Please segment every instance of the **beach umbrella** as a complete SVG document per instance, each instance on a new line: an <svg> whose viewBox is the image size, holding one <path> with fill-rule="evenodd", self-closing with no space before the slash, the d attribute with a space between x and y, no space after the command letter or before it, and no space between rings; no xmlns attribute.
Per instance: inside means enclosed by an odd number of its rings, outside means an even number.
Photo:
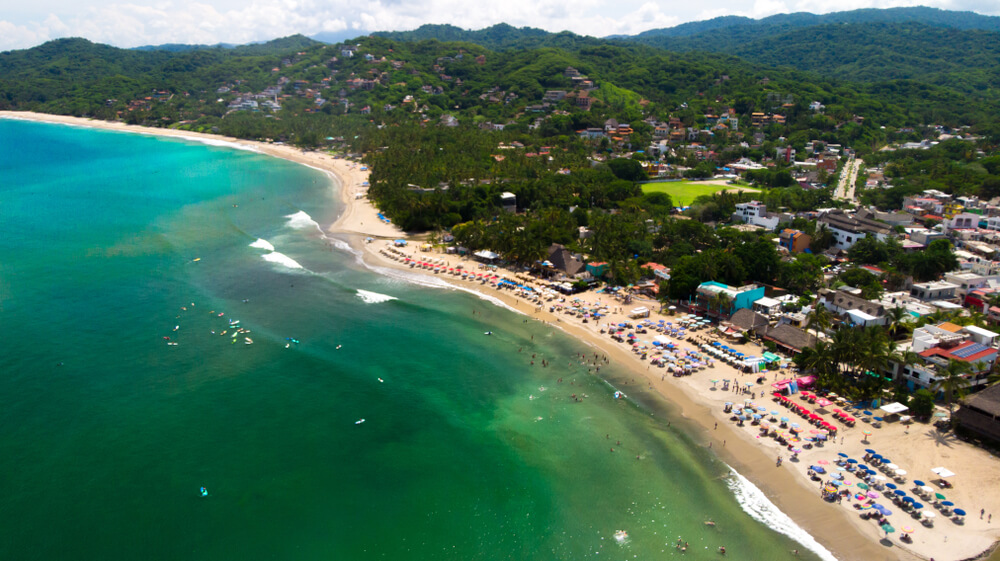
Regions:
<svg viewBox="0 0 1000 561"><path fill-rule="evenodd" d="M942 501L945 500L947 500L945 496L946 495L944 495L940 493L935 493L935 498Z"/></svg>
<svg viewBox="0 0 1000 561"><path fill-rule="evenodd" d="M838 473L834 473L829 476L837 480L843 480L844 476L842 474Z"/></svg>
<svg viewBox="0 0 1000 561"><path fill-rule="evenodd" d="M889 516L892 515L892 511L885 507L877 504L873 507L885 516Z"/></svg>
<svg viewBox="0 0 1000 561"><path fill-rule="evenodd" d="M788 417L781 417L780 420L783 423L787 423L789 419Z"/></svg>
<svg viewBox="0 0 1000 561"><path fill-rule="evenodd" d="M838 456L843 458L847 458L850 457L846 454L842 452L837 454L839 455Z"/></svg>
<svg viewBox="0 0 1000 561"><path fill-rule="evenodd" d="M918 487L923 487L926 485L925 482L924 482L920 480L913 480L913 484Z"/></svg>
<svg viewBox="0 0 1000 561"><path fill-rule="evenodd" d="M826 465L830 464L829 463L827 460L822 459L817 461L817 464Z"/></svg>
<svg viewBox="0 0 1000 561"><path fill-rule="evenodd" d="M883 418L881 417L873 417L873 421L874 420L877 422L882 422L883 420Z"/></svg>
<svg viewBox="0 0 1000 561"><path fill-rule="evenodd" d="M876 454L876 451L872 449L865 449L865 452L869 454Z"/></svg>
<svg viewBox="0 0 1000 561"><path fill-rule="evenodd" d="M872 469L867 466L862 464L858 464L857 468L866 472L871 470Z"/></svg>
<svg viewBox="0 0 1000 561"><path fill-rule="evenodd" d="M886 466L887 469L891 470L895 470L899 469L899 466L893 463L887 463Z"/></svg>
<svg viewBox="0 0 1000 561"><path fill-rule="evenodd" d="M966 517L966 511L962 510L964 509L955 508L953 511L956 515L964 517L965 515Z"/></svg>
<svg viewBox="0 0 1000 561"><path fill-rule="evenodd" d="M846 459L847 463L852 464L856 464L859 462L855 459Z"/></svg>
<svg viewBox="0 0 1000 561"><path fill-rule="evenodd" d="M893 490L897 489L897 487L895 484L891 483L887 483L885 486L890 489L894 489Z"/></svg>
<svg viewBox="0 0 1000 561"><path fill-rule="evenodd" d="M875 473L877 474L873 475L873 479L877 480L878 481L885 481L887 478L883 475Z"/></svg>
<svg viewBox="0 0 1000 561"><path fill-rule="evenodd" d="M933 489L928 486L924 485L920 487L921 491L929 495L933 493Z"/></svg>
<svg viewBox="0 0 1000 561"><path fill-rule="evenodd" d="M759 406L757 410L763 413L765 413L769 410L765 407L763 406Z"/></svg>
<svg viewBox="0 0 1000 561"><path fill-rule="evenodd" d="M914 530L912 527L908 526L903 526L902 528L901 526L901 531L908 534L914 532Z"/></svg>
<svg viewBox="0 0 1000 561"><path fill-rule="evenodd" d="M916 509L914 510L919 510L925 507L921 503L915 502L913 503L912 504L912 508Z"/></svg>
<svg viewBox="0 0 1000 561"><path fill-rule="evenodd" d="M864 414L868 416L870 416L874 414L871 412L872 411L864 410L863 413Z"/></svg>
<svg viewBox="0 0 1000 561"><path fill-rule="evenodd" d="M907 496L902 498L902 500L907 503L914 503L915 501L916 500L912 497Z"/></svg>
<svg viewBox="0 0 1000 561"><path fill-rule="evenodd" d="M862 433L866 436L870 436L872 433L872 431L868 430L863 430Z"/></svg>
<svg viewBox="0 0 1000 561"><path fill-rule="evenodd" d="M771 411L770 414L773 417L775 417L779 415L780 413L777 411Z"/></svg>
<svg viewBox="0 0 1000 561"><path fill-rule="evenodd" d="M897 469L896 468L895 473L897 476L903 476L907 475L907 471L902 469Z"/></svg>
<svg viewBox="0 0 1000 561"><path fill-rule="evenodd" d="M828 493L833 493L837 491L836 487L832 485L828 485L824 487L824 491Z"/></svg>
<svg viewBox="0 0 1000 561"><path fill-rule="evenodd" d="M895 528L888 524L883 524L881 527L883 531L885 531L887 534L895 532Z"/></svg>
<svg viewBox="0 0 1000 561"><path fill-rule="evenodd" d="M866 483L860 482L856 485L860 488L864 490L868 490L870 488Z"/></svg>
<svg viewBox="0 0 1000 561"><path fill-rule="evenodd" d="M900 489L897 489L893 491L895 495L900 497L905 496L906 492Z"/></svg>
<svg viewBox="0 0 1000 561"><path fill-rule="evenodd" d="M944 506L954 506L954 503L950 501L943 501L940 503Z"/></svg>
<svg viewBox="0 0 1000 561"><path fill-rule="evenodd" d="M867 497L872 499L876 499L880 497L879 493L875 491L870 491L867 493Z"/></svg>
<svg viewBox="0 0 1000 561"><path fill-rule="evenodd" d="M923 518L930 519L936 518L936 514L932 511L923 511L921 514Z"/></svg>

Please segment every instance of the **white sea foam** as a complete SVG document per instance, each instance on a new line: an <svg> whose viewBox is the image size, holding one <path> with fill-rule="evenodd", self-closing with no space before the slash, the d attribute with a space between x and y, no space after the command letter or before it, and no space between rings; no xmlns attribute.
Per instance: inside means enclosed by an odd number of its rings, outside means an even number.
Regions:
<svg viewBox="0 0 1000 561"><path fill-rule="evenodd" d="M137 131L143 134L148 134L152 136L158 136L164 138L176 138L199 143L211 146L222 147L259 153L258 149L251 145L212 138L184 135L162 135L155 132Z"/></svg>
<svg viewBox="0 0 1000 561"><path fill-rule="evenodd" d="M309 215L305 212L301 210L293 214L284 216L288 219L288 226L295 229L316 228L323 235L323 231L320 225Z"/></svg>
<svg viewBox="0 0 1000 561"><path fill-rule="evenodd" d="M248 246L250 247L259 249L263 249L269 251L274 251L274 247L269 241L259 238Z"/></svg>
<svg viewBox="0 0 1000 561"><path fill-rule="evenodd" d="M763 492L743 476L731 468L732 473L727 480L727 484L746 513L776 531L790 538L816 554L821 559L825 561L837 561L836 557L819 543L806 531L794 523L791 518L777 508L767 497Z"/></svg>
<svg viewBox="0 0 1000 561"><path fill-rule="evenodd" d="M392 296L364 290L358 289L357 294L364 302L370 304L381 303L398 299Z"/></svg>
<svg viewBox="0 0 1000 561"><path fill-rule="evenodd" d="M279 252L270 252L262 256L264 260L284 266L290 269L303 269L302 265L293 259Z"/></svg>

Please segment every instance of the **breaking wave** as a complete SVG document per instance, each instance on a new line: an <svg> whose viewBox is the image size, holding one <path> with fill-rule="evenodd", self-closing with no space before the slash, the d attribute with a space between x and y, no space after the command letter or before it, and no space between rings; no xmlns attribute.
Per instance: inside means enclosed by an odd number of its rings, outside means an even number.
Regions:
<svg viewBox="0 0 1000 561"><path fill-rule="evenodd" d="M278 264L291 269L303 269L302 265L293 259L279 252L271 252L262 256L265 261Z"/></svg>
<svg viewBox="0 0 1000 561"><path fill-rule="evenodd" d="M300 210L300 211L284 217L288 218L287 226L295 229L316 228L322 235L323 233L322 227L309 215L305 212Z"/></svg>
<svg viewBox="0 0 1000 561"><path fill-rule="evenodd" d="M369 304L380 303L395 300L398 298L387 295L369 291L358 289L357 294L364 302Z"/></svg>
<svg viewBox="0 0 1000 561"><path fill-rule="evenodd" d="M814 553L824 561L837 561L836 557L819 543L806 531L794 523L791 518L777 508L766 496L763 492L743 476L731 468L731 476L725 481L744 511L757 521L761 522L777 532L789 537Z"/></svg>
<svg viewBox="0 0 1000 561"><path fill-rule="evenodd" d="M270 251L274 251L274 247L271 243L264 239L258 238L257 240L250 244L249 243L249 247Z"/></svg>

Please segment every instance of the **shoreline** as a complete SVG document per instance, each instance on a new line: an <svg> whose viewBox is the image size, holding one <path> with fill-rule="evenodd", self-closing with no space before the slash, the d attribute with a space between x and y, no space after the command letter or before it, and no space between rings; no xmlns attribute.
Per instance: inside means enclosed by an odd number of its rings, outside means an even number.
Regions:
<svg viewBox="0 0 1000 561"><path fill-rule="evenodd" d="M960 527L941 517L934 527L952 535L951 543L925 539L915 540L914 552L900 547L897 533L888 547L879 541L881 534L874 523L861 520L854 511L822 500L804 470L814 459L827 458L842 450L860 459L856 452L869 444L859 444L863 425L840 433L853 441L844 445L831 444L800 454L801 461L775 468L774 454L780 450L774 442L754 438L752 427L735 427L721 411L721 403L727 399L736 401L745 396L707 389L707 378L731 377L738 380L741 375L718 366L687 377L660 377L664 370L642 369L642 363L627 347L597 333L597 324L585 324L542 309L505 291L447 276L446 285L502 302L508 308L558 328L575 339L606 354L623 376L626 372L648 386L650 393L684 418L691 430L691 439L713 449L717 457L760 489L776 506L838 559L970 559L988 554L1000 535L1000 526L985 528L972 514L973 506L1000 513L1000 497L992 496L973 504L977 490L996 489L1000 479L1000 461L965 443L928 444L941 448L932 465L948 465L961 476L958 483L970 500L960 499L956 488L947 492L970 511L969 523ZM149 128L82 118L23 112L0 111L1 117L194 140L218 145L219 141L318 169L335 177L343 207L335 223L324 231L344 237L366 266L397 270L432 278L442 276L429 271L415 271L379 253L386 242L365 243L366 236L380 240L411 238L394 226L383 221L365 196L367 175L363 165L318 152L307 152L293 147L172 129ZM908 442L893 447L885 442L895 428L902 434L902 426L879 428L870 444L912 471L912 477L928 479L927 466L919 465L905 455ZM941 534L912 522L924 539ZM982 464L975 472L989 472L989 476L975 477L971 460ZM455 263L458 256L426 253ZM899 512L891 522L895 525L906 524ZM958 460L955 448L962 448L964 460ZM775 408L768 397L758 402ZM916 424L914 432L922 432L926 427ZM593 293L579 296L587 298L597 297Z"/></svg>

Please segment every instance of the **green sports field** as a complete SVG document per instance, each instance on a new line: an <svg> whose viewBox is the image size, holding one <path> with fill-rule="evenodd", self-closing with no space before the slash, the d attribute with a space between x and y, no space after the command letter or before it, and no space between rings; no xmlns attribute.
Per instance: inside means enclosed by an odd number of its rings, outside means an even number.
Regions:
<svg viewBox="0 0 1000 561"><path fill-rule="evenodd" d="M720 191L730 189L738 189L744 191L757 191L757 189L753 189L737 186L721 185L713 183L701 182L678 181L651 183L642 185L643 193L662 192L670 195L675 206L689 206L698 196L707 195Z"/></svg>

